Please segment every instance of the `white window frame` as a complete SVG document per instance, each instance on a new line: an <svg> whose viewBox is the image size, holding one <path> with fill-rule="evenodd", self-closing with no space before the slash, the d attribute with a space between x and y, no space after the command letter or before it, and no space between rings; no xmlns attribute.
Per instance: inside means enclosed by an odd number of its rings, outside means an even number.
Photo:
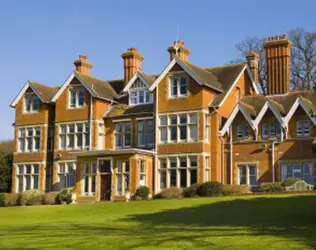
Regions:
<svg viewBox="0 0 316 250"><path fill-rule="evenodd" d="M148 86L139 79L138 78L130 88L128 92L129 94L129 105L132 106L140 105L149 104L153 103L153 95L147 88ZM143 95L143 101L141 102L140 103L141 92ZM134 102L133 103L133 98L136 101ZM147 99L148 96L148 101Z"/></svg>
<svg viewBox="0 0 316 250"><path fill-rule="evenodd" d="M311 133L310 119L301 119L296 121L296 136L299 137L309 137Z"/></svg>
<svg viewBox="0 0 316 250"><path fill-rule="evenodd" d="M262 138L265 140L273 139L282 137L281 136L281 130L282 128L280 123L262 123ZM265 131L267 132L265 135Z"/></svg>
<svg viewBox="0 0 316 250"><path fill-rule="evenodd" d="M237 130L236 134L237 140L249 140L250 136L249 130L250 132L250 126L247 124L238 124L236 130ZM247 134L246 132L247 130Z"/></svg>
<svg viewBox="0 0 316 250"><path fill-rule="evenodd" d="M39 127L23 127L19 128L18 133L18 152L25 153L36 152L40 152L41 150L41 136L42 132L41 127L37 126ZM29 145L29 140L31 140L31 145L32 145L30 150L28 149ZM36 145L36 141L39 140L39 145L37 149ZM30 136L28 135L28 131L32 131L32 135ZM24 144L24 149L21 149L22 141ZM39 131L39 134L36 134L37 131ZM24 132L24 133L22 132L23 130Z"/></svg>
<svg viewBox="0 0 316 250"><path fill-rule="evenodd" d="M189 78L186 74L182 73L177 73L179 74L174 74L168 77L168 97L171 98L179 98L188 97L189 89ZM181 89L181 79L185 79L186 83L186 92L185 94L181 94L180 87ZM173 80L177 81L176 82L177 90L177 94L173 95L172 92Z"/></svg>
<svg viewBox="0 0 316 250"><path fill-rule="evenodd" d="M39 163L20 163L16 165L16 192L22 192L27 190L40 189L40 172L41 172L40 168L41 164ZM26 180L28 176L30 179L30 188L28 189L26 189ZM34 180L37 176L37 181L38 185L36 189L34 186ZM22 180L22 190L19 190L20 182L20 176ZM36 165L38 167L38 171L36 174L34 170ZM27 173L27 170L26 172L28 165L30 168L30 173ZM22 173L20 173L20 166L22 169Z"/></svg>
<svg viewBox="0 0 316 250"><path fill-rule="evenodd" d="M145 160L141 159L139 161L139 186L147 186L147 162Z"/></svg>
<svg viewBox="0 0 316 250"><path fill-rule="evenodd" d="M115 194L121 196L125 195L128 191L129 192L131 184L131 165L129 160L118 160L116 161L115 176ZM121 183L121 187L122 191L120 192L119 193L118 186L118 179L120 179ZM125 180L126 177L128 180L128 185L126 185ZM119 164L121 167L121 171L119 171ZM127 165L129 166L128 169L128 171L126 167Z"/></svg>
<svg viewBox="0 0 316 250"><path fill-rule="evenodd" d="M27 93L24 95L23 102L23 113L29 114L32 113L38 113L39 111L40 101L37 95L33 93ZM30 109L29 112L26 108L27 105L26 104L28 100L29 98L30 104ZM37 102L37 108L33 107L35 106L35 102Z"/></svg>
<svg viewBox="0 0 316 250"><path fill-rule="evenodd" d="M292 162L286 163L282 162L280 165L281 169L280 174L280 180L283 181L287 178L290 177L294 177L294 166L300 166L300 169L301 177L299 177L300 179L305 180L305 178L304 177L308 174L305 174L305 170L304 166L308 164L309 165L311 165L311 176L313 181L312 185L313 184L315 183L314 178L313 166L313 162L311 161L300 161L298 162L294 161L296 162ZM288 175L284 176L284 170L285 166L286 168L290 168L291 173L290 176L287 177L287 176Z"/></svg>
<svg viewBox="0 0 316 250"><path fill-rule="evenodd" d="M58 183L59 183L58 187L59 191L63 189L64 188L70 188L75 186L76 184L76 162L74 161L60 161L62 162L58 162L57 175ZM69 179L70 175L71 176L69 172L69 165L72 164L73 170L73 176L74 186L70 186ZM62 187L61 184L61 176L64 176L66 181L65 186ZM61 164L64 164L65 171L63 172L61 172Z"/></svg>
<svg viewBox="0 0 316 250"><path fill-rule="evenodd" d="M211 176L209 175L211 174L210 167L210 158L209 156L205 156L204 165L204 182L210 181L211 180Z"/></svg>
<svg viewBox="0 0 316 250"><path fill-rule="evenodd" d="M75 86L73 87L68 89L68 108L71 109L75 109L84 108L85 104L85 90L84 88L80 86L81 87L75 87ZM83 93L83 104L81 105L79 101L80 92L81 93ZM72 92L76 93L75 94L75 103L73 107L72 105Z"/></svg>
<svg viewBox="0 0 316 250"><path fill-rule="evenodd" d="M89 123L85 122L79 122L77 123L60 124L58 128L59 130L59 137L58 135L59 141L59 150L70 150L85 149L89 148L90 141L89 134L90 132L89 127ZM80 147L80 144L78 147L78 138L81 134L82 138L82 142ZM73 137L73 146L69 146L70 136ZM62 137L64 137L65 143L65 147L62 146ZM74 132L71 132L70 129L71 126L74 126ZM78 127L82 126L82 131L80 132L78 131ZM65 133L62 133L62 127L66 128Z"/></svg>
<svg viewBox="0 0 316 250"><path fill-rule="evenodd" d="M246 182L245 184L250 186L255 187L259 185L258 180L258 166L259 165L250 163L248 164L239 164L237 165L238 175L238 184L241 185L240 178L241 177L240 173L240 169L243 167L247 168L246 169ZM256 173L255 175L256 179L256 185L251 185L250 182L250 167L255 167Z"/></svg>
<svg viewBox="0 0 316 250"><path fill-rule="evenodd" d="M83 165L83 180L82 195L89 196L95 196L96 189L96 185L97 167L97 162L95 161L91 162L84 162ZM86 184L88 188L88 190L86 193L85 187L86 189ZM88 183L85 182L88 180ZM94 184L94 189L93 186L93 182Z"/></svg>
<svg viewBox="0 0 316 250"><path fill-rule="evenodd" d="M197 112L190 112L186 113L181 113L164 115L160 115L159 118L159 126L158 124L159 130L159 136L158 140L159 144L173 143L194 142L198 142L199 140L199 133L198 129L199 123L199 113ZM184 126L186 126L186 138L182 140L180 134L181 132L180 128ZM176 128L176 138L175 140L171 140L171 130L173 129ZM161 140L162 130L167 130L167 139L165 140ZM191 129L194 128L195 126L196 134L196 138L192 138L192 133ZM165 118L166 116L167 121L166 125L161 124L161 118ZM180 118L183 116L186 116L186 123L179 123L181 122ZM171 119L173 118L176 117L176 124L171 124ZM191 120L192 115L196 115L196 123Z"/></svg>
<svg viewBox="0 0 316 250"><path fill-rule="evenodd" d="M117 122L119 123L115 123L114 136L115 149L116 148L130 148L132 145L132 138L133 134L132 130L133 130L131 122ZM117 136L122 136L122 145L117 145ZM129 145L126 145L126 135L129 134L130 134L130 141ZM122 130L121 132L117 132L117 126L119 126L119 124L122 128ZM126 132L126 126L129 125L130 127L130 131L128 132Z"/></svg>
<svg viewBox="0 0 316 250"><path fill-rule="evenodd" d="M204 114L204 140L205 142L209 142L210 140L209 136L210 130L210 125L209 120L210 118L208 114Z"/></svg>
<svg viewBox="0 0 316 250"><path fill-rule="evenodd" d="M137 123L137 143L138 147L146 147L148 148L153 147L154 143L154 123L152 119L148 120L138 120ZM143 135L145 138L145 144L141 144L140 141L141 141L140 138ZM148 141L148 137L151 133L152 138L152 142L150 144ZM152 130L148 130L148 125L151 121L152 125ZM144 130L140 130L140 124L144 124L143 125Z"/></svg>

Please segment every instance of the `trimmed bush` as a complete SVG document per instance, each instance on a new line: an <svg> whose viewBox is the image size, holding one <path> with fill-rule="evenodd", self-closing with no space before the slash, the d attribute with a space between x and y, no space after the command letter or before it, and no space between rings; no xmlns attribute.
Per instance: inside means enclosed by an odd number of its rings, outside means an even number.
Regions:
<svg viewBox="0 0 316 250"><path fill-rule="evenodd" d="M19 202L19 200L20 194L18 193L8 193L6 194L5 195L5 205L6 207L17 206Z"/></svg>
<svg viewBox="0 0 316 250"><path fill-rule="evenodd" d="M46 205L51 205L60 204L59 196L59 192L50 192L48 193L44 193L43 196L43 204Z"/></svg>
<svg viewBox="0 0 316 250"><path fill-rule="evenodd" d="M27 205L25 206L39 205L43 204L43 193L45 193L41 190L26 190L28 191L21 192L20 195L18 204L22 206Z"/></svg>
<svg viewBox="0 0 316 250"><path fill-rule="evenodd" d="M283 181L282 186L287 187L294 185L296 182L302 180L299 178L294 177L291 177L287 178Z"/></svg>
<svg viewBox="0 0 316 250"><path fill-rule="evenodd" d="M147 200L149 195L149 188L146 186L140 186L136 191L135 196L138 196L142 198L142 200Z"/></svg>
<svg viewBox="0 0 316 250"><path fill-rule="evenodd" d="M200 196L198 194L198 189L200 188L201 184L197 183L196 183L192 185L191 186L184 189L183 190L183 196L186 197L196 197Z"/></svg>
<svg viewBox="0 0 316 250"><path fill-rule="evenodd" d="M275 182L277 183L265 183L261 184L259 189L257 190L260 192L283 192L285 191L285 187L281 185L283 184L279 182Z"/></svg>
<svg viewBox="0 0 316 250"><path fill-rule="evenodd" d="M161 198L166 199L178 199L183 197L183 190L181 188L173 187L168 187L170 188L166 188L161 191L160 194L159 194Z"/></svg>
<svg viewBox="0 0 316 250"><path fill-rule="evenodd" d="M206 197L211 197L222 196L222 192L223 186L221 183L214 181L209 181L204 183L199 187L198 191L198 195Z"/></svg>
<svg viewBox="0 0 316 250"><path fill-rule="evenodd" d="M241 195L250 193L250 187L247 185L238 185L235 184L231 185L223 185L222 194L226 196L235 195Z"/></svg>
<svg viewBox="0 0 316 250"><path fill-rule="evenodd" d="M70 204L72 201L72 196L73 188L63 188L57 195L57 200L58 198L61 204L67 203L65 204Z"/></svg>
<svg viewBox="0 0 316 250"><path fill-rule="evenodd" d="M0 193L0 207L4 207L5 205L5 193Z"/></svg>

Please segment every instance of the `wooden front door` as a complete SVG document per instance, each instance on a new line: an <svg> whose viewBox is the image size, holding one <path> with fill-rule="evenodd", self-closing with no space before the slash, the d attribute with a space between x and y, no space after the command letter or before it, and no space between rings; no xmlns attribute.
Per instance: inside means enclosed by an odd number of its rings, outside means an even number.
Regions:
<svg viewBox="0 0 316 250"><path fill-rule="evenodd" d="M101 175L101 195L100 200L102 201L109 200L107 201L111 200L111 179L112 175L110 174L103 174L105 175Z"/></svg>

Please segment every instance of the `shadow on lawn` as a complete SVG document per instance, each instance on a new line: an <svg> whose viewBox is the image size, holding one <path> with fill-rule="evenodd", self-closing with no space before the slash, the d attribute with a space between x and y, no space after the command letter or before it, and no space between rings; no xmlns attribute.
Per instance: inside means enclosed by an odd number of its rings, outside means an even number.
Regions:
<svg viewBox="0 0 316 250"><path fill-rule="evenodd" d="M302 242L312 249L316 249L316 195L300 195L302 196L278 197L272 198L263 197L251 199L238 199L206 204L194 207L189 207L172 210L167 210L150 214L138 214L129 216L127 220L141 222L148 227L165 226L163 225L178 226L181 232L181 227L195 227L199 230L205 231L208 237L212 237L213 230L222 230L221 235L216 234L213 236L234 236L238 235L238 227L246 227L250 232L241 235L255 236L278 236ZM230 231L230 227L236 234Z"/></svg>

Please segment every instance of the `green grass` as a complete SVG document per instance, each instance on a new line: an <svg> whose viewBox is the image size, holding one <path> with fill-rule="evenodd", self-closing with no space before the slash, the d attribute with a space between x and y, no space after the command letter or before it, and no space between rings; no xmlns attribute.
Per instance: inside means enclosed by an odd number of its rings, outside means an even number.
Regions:
<svg viewBox="0 0 316 250"><path fill-rule="evenodd" d="M274 195L272 196L259 196L185 199L179 200L161 200L124 203L108 203L73 205L25 207L0 208L0 249L106 249L266 249L316 249L316 195Z"/></svg>

